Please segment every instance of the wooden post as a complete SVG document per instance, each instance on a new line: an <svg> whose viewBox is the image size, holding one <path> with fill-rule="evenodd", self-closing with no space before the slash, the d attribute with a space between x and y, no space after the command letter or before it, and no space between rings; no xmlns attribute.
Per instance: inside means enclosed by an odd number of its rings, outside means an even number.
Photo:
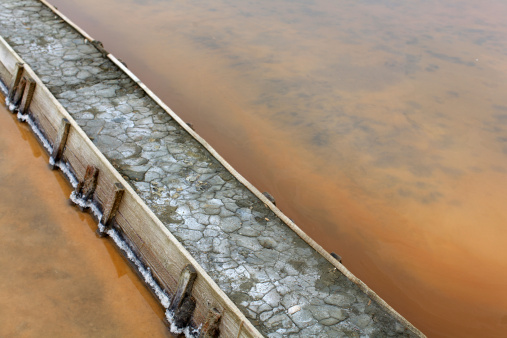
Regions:
<svg viewBox="0 0 507 338"><path fill-rule="evenodd" d="M67 140L71 125L67 118L63 118L62 121L56 142L54 143L53 152L51 156L52 158L52 164L50 164L50 169L54 170L56 166L56 164L60 159L63 153L64 148L67 141Z"/></svg>
<svg viewBox="0 0 507 338"><path fill-rule="evenodd" d="M28 85L28 89L25 96L20 105L20 108L18 109L21 114L27 114L35 91L36 86L36 82L32 79L28 79L27 81Z"/></svg>
<svg viewBox="0 0 507 338"><path fill-rule="evenodd" d="M220 312L215 308L211 308L208 313L207 316L205 323L202 328L200 333L199 338L216 338L219 336L220 332L219 326L221 317L222 316Z"/></svg>
<svg viewBox="0 0 507 338"><path fill-rule="evenodd" d="M124 186L120 183L115 183L114 188L113 197L110 203L107 204L104 208L102 218L100 221L106 229L110 228L111 222L115 216L125 191ZM100 228L97 233L101 238L105 231L100 232Z"/></svg>
<svg viewBox="0 0 507 338"><path fill-rule="evenodd" d="M104 47L101 41L96 40L92 40L91 43L104 57L108 57L107 56L109 53Z"/></svg>
<svg viewBox="0 0 507 338"><path fill-rule="evenodd" d="M177 289L175 294L168 309L171 311L175 311L177 308L181 307L183 301L186 296L190 295L193 287L193 284L197 276L197 273L195 269L191 264L187 264L181 272L179 280Z"/></svg>
<svg viewBox="0 0 507 338"><path fill-rule="evenodd" d="M27 82L25 78L22 78L19 83L15 92L14 93L13 98L11 102L13 104L14 108L12 111L13 113L17 113L18 109L19 106L23 97L26 85Z"/></svg>
<svg viewBox="0 0 507 338"><path fill-rule="evenodd" d="M89 165L87 167L83 181L79 182L79 183L76 189L78 196L86 200L90 199L94 192L97 184L97 180L99 172L99 169L93 166Z"/></svg>
<svg viewBox="0 0 507 338"><path fill-rule="evenodd" d="M268 192L263 192L262 194L274 205L276 206L276 201L274 197Z"/></svg>
<svg viewBox="0 0 507 338"><path fill-rule="evenodd" d="M23 74L24 68L24 64L20 62L16 63L16 69L15 74L11 82L11 85L9 90L8 97L7 97L10 102L12 102L15 93L16 93L18 86Z"/></svg>
<svg viewBox="0 0 507 338"><path fill-rule="evenodd" d="M190 295L190 296L185 297L180 307L175 311L173 319L173 323L176 327L180 329L184 328L188 326L191 320L191 318L196 307L196 301L194 297Z"/></svg>
<svg viewBox="0 0 507 338"><path fill-rule="evenodd" d="M195 299L191 295L194 282L197 276L196 269L191 264L187 264L181 272L177 288L168 310L174 313L174 324L179 328L187 326L195 307Z"/></svg>

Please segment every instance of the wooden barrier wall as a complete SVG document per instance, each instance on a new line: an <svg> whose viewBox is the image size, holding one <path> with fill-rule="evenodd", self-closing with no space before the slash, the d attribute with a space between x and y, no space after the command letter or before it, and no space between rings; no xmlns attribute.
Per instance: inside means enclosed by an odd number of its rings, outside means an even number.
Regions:
<svg viewBox="0 0 507 338"><path fill-rule="evenodd" d="M214 323L218 322L221 337L262 337L255 328L153 213L92 142L64 108L49 91L28 65L25 64L4 39L0 37L0 78L8 87L12 94L21 97L20 114L28 114L38 127L53 149L57 148L51 155L56 155L60 160L68 165L79 182L92 182L85 179L87 168L95 168L98 172L96 186L91 197L105 215L112 209L113 227L124 237L143 264L150 268L155 280L174 299L170 306L174 309L185 307L187 297L195 299L195 309L192 316L192 321L197 327L202 325L201 336L214 337ZM115 191L123 191L116 213L114 209ZM22 76L17 92L12 91L18 71ZM30 83L36 85L31 98Z"/></svg>

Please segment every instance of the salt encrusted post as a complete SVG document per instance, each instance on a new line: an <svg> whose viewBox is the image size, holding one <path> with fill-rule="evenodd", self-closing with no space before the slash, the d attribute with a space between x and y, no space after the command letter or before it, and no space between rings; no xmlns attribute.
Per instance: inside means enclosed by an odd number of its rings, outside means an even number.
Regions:
<svg viewBox="0 0 507 338"><path fill-rule="evenodd" d="M199 338L215 338L219 336L220 332L219 327L221 316L222 316L220 312L215 308L211 308L208 313L207 316L205 323L202 328L200 333Z"/></svg>
<svg viewBox="0 0 507 338"><path fill-rule="evenodd" d="M18 88L18 86L22 77L24 69L24 64L19 62L17 63L16 64L16 69L15 74L12 80L11 84L7 98L9 103L13 100L15 94Z"/></svg>
<svg viewBox="0 0 507 338"><path fill-rule="evenodd" d="M19 109L18 109L21 114L27 114L31 103L32 101L36 86L36 82L32 79L27 79L28 89L25 96L20 105Z"/></svg>
<svg viewBox="0 0 507 338"><path fill-rule="evenodd" d="M89 165L87 167L83 181L79 182L76 188L76 192L78 196L84 200L89 200L92 196L95 190L97 184L97 180L99 172L99 169L93 166Z"/></svg>
<svg viewBox="0 0 507 338"><path fill-rule="evenodd" d="M50 168L54 171L56 164L60 159L63 153L64 148L67 140L71 125L67 118L63 118L58 135L58 137L55 143L53 148L53 152L51 156L52 160L50 164Z"/></svg>
<svg viewBox="0 0 507 338"><path fill-rule="evenodd" d="M115 216L119 206L125 190L122 184L117 182L114 185L113 199L106 205L104 207L103 215L100 221L105 228L102 230L98 229L97 234L102 237L107 230L111 226L111 222Z"/></svg>
<svg viewBox="0 0 507 338"><path fill-rule="evenodd" d="M179 328L187 327L196 305L195 298L191 294L194 282L197 276L197 273L195 269L191 264L187 264L183 269L180 276L177 289L169 307L168 310L174 314L173 319L173 324Z"/></svg>
<svg viewBox="0 0 507 338"><path fill-rule="evenodd" d="M190 325L191 318L196 307L196 300L194 296L185 297L180 307L174 313L173 319L173 323L178 329L182 329Z"/></svg>

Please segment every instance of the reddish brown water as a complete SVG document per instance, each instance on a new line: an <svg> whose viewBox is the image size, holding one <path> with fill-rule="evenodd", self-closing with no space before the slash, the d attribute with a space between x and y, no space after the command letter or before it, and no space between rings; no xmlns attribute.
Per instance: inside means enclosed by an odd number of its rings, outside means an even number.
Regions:
<svg viewBox="0 0 507 338"><path fill-rule="evenodd" d="M328 250L342 254L345 265L423 332L434 337L507 337L507 41L506 1L410 1L372 0L260 1L52 0L61 10L119 57L181 116L194 124L196 128L222 155L260 190L272 192L282 210Z"/></svg>
<svg viewBox="0 0 507 338"><path fill-rule="evenodd" d="M88 214L81 213L67 204L70 188L59 172L51 172L47 166L48 158L27 126L16 122L14 115L9 113L0 104L0 333L0 337L170 337L163 321L163 310L123 260L109 240L97 239L94 233L97 225Z"/></svg>

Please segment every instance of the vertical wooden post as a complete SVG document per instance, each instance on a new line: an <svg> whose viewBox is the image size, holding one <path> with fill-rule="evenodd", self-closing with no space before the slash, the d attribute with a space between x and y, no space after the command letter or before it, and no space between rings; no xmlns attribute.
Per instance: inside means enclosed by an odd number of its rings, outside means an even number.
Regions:
<svg viewBox="0 0 507 338"><path fill-rule="evenodd" d="M193 284L197 276L197 273L195 269L191 264L187 264L183 269L180 276L177 289L175 294L168 309L171 311L175 311L177 308L181 307L183 300L186 296L190 295L193 287Z"/></svg>
<svg viewBox="0 0 507 338"><path fill-rule="evenodd" d="M94 192L97 184L97 180L99 172L99 169L93 166L89 165L87 167L83 181L79 182L79 183L76 189L78 196L86 200L90 199Z"/></svg>
<svg viewBox="0 0 507 338"><path fill-rule="evenodd" d="M196 307L196 301L194 297L190 295L190 296L185 297L180 307L174 311L173 323L177 328L181 329L186 327L190 324L191 318Z"/></svg>
<svg viewBox="0 0 507 338"><path fill-rule="evenodd" d="M14 108L12 111L13 113L17 113L18 109L19 106L23 97L26 85L27 82L25 78L22 78L19 83L15 92L14 93L13 98L11 102Z"/></svg>
<svg viewBox="0 0 507 338"><path fill-rule="evenodd" d="M187 264L183 269L180 275L178 286L168 310L174 313L174 323L178 328L182 328L188 325L195 308L195 298L191 294L194 282L197 276L197 272L191 264Z"/></svg>
<svg viewBox="0 0 507 338"><path fill-rule="evenodd" d="M263 192L262 194L272 203L276 206L276 201L274 197L268 192Z"/></svg>
<svg viewBox="0 0 507 338"><path fill-rule="evenodd" d="M35 80L29 79L27 81L28 86L28 90L27 90L23 100L21 102L19 109L18 109L21 114L27 114L34 95L36 84Z"/></svg>
<svg viewBox="0 0 507 338"><path fill-rule="evenodd" d="M54 171L56 164L60 159L63 153L64 148L67 140L71 125L67 118L63 118L58 135L58 137L54 144L53 151L52 156L51 154L52 159L52 163L50 163L50 168Z"/></svg>
<svg viewBox="0 0 507 338"><path fill-rule="evenodd" d="M222 314L215 308L211 308L208 313L207 316L205 323L201 329L200 333L199 338L216 338L218 337L220 333L219 326Z"/></svg>
<svg viewBox="0 0 507 338"><path fill-rule="evenodd" d="M12 101L16 92L18 88L19 83L22 77L24 69L24 64L19 62L17 63L16 64L16 68L15 73L11 82L11 84L7 98L8 98L9 102L13 102Z"/></svg>
<svg viewBox="0 0 507 338"><path fill-rule="evenodd" d="M110 227L112 221L116 214L125 190L124 186L120 183L116 182L114 185L113 197L110 202L104 208L102 218L100 221L106 229ZM100 235L103 233L99 231L98 234Z"/></svg>

